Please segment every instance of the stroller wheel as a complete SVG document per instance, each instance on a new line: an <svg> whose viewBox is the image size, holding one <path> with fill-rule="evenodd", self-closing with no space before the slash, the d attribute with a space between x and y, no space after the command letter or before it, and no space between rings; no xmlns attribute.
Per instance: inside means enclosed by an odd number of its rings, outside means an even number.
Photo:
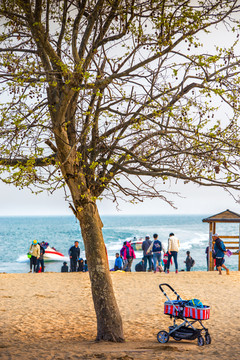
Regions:
<svg viewBox="0 0 240 360"><path fill-rule="evenodd" d="M205 337L205 341L206 345L212 344L211 343L211 338L209 334L208 333Z"/></svg>
<svg viewBox="0 0 240 360"><path fill-rule="evenodd" d="M169 334L165 331L160 331L157 335L157 339L159 343L167 343L169 340Z"/></svg>
<svg viewBox="0 0 240 360"><path fill-rule="evenodd" d="M199 336L198 339L198 346L204 346L204 338L201 336Z"/></svg>

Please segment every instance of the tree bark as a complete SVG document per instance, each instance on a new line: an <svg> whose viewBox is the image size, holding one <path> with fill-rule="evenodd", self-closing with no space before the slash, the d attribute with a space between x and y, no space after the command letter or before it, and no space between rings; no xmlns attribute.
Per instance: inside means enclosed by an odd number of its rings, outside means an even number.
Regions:
<svg viewBox="0 0 240 360"><path fill-rule="evenodd" d="M92 294L97 320L97 335L96 340L98 341L105 340L103 341L124 342L122 320L115 297L108 263L107 255L102 233L102 222L100 218L96 204L92 202L93 203L86 203L78 213L77 217L80 223L83 238L84 242L91 283Z"/></svg>

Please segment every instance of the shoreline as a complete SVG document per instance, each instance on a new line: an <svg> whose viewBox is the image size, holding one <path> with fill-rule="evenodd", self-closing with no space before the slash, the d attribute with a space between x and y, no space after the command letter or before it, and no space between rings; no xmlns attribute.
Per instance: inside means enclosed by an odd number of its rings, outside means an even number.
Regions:
<svg viewBox="0 0 240 360"><path fill-rule="evenodd" d="M95 343L96 323L94 308L91 295L91 288L88 273L54 273L28 274L22 273L0 274L0 317L1 321L0 354L1 359L17 359L21 357L27 360L34 359L102 359L147 360L153 358L157 360L164 356L171 360L226 359L236 360L240 358L240 349L238 337L240 332L239 296L240 290L240 272L231 272L229 277L225 272L220 277L217 272L195 271L190 273L185 272L165 274L161 273L111 273L115 294L122 317L126 342L122 344ZM176 342L171 338L167 344L158 344L156 336L159 330L168 331L168 327L172 325L172 319L163 313L164 304L166 300L159 288L159 283L169 283L183 299L197 298L211 307L210 319L204 322L204 326L208 328L212 339L211 345L201 347L197 346L197 340ZM171 300L175 299L175 295L167 292Z"/></svg>

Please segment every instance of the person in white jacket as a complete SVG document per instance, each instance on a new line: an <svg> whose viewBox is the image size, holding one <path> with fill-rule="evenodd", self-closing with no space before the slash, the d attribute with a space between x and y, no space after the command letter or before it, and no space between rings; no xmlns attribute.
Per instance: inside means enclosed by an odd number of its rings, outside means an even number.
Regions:
<svg viewBox="0 0 240 360"><path fill-rule="evenodd" d="M175 266L175 272L178 273L178 265L177 258L180 245L179 239L173 234L175 233L171 233L169 234L168 245L168 256L167 269L167 273L169 273L169 269L170 265L171 257L173 257Z"/></svg>

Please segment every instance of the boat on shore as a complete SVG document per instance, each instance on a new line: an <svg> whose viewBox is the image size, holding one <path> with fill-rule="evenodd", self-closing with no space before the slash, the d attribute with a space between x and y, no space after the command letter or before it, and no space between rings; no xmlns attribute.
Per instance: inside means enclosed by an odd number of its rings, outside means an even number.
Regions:
<svg viewBox="0 0 240 360"><path fill-rule="evenodd" d="M50 247L49 245L45 248L45 252L43 256L45 262L46 261L62 261L66 260L66 257L60 252L53 247Z"/></svg>
<svg viewBox="0 0 240 360"><path fill-rule="evenodd" d="M69 261L69 257L65 256L59 251L54 247L51 247L48 242L43 245L45 252L43 256L44 261L46 262ZM23 263L21 262L26 262L30 260L31 255L32 254L28 253L25 255L20 255L16 262L18 262Z"/></svg>

